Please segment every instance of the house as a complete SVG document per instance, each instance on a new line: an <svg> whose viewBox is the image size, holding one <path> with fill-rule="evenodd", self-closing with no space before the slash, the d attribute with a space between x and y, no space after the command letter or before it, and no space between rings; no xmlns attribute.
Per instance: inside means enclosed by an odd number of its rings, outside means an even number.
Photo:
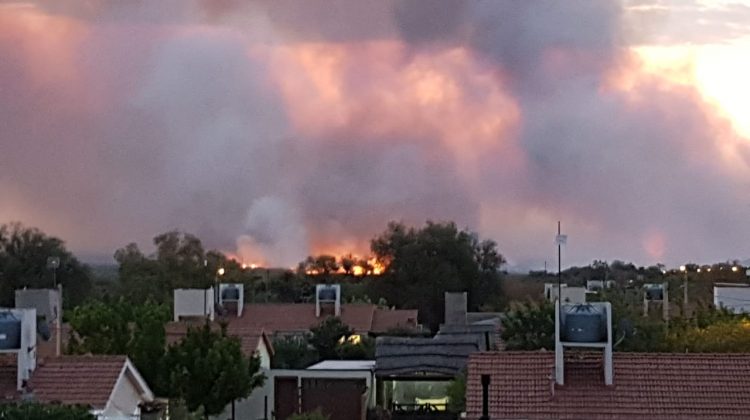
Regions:
<svg viewBox="0 0 750 420"><path fill-rule="evenodd" d="M718 308L724 308L736 314L743 313L750 313L750 284L736 283L715 283L713 291L714 297L714 306Z"/></svg>
<svg viewBox="0 0 750 420"><path fill-rule="evenodd" d="M478 353L469 356L466 396L467 419L626 419L639 418L670 419L747 418L750 408L746 395L750 389L750 354L697 354L613 353L611 305L607 302L570 305L557 302L555 313L555 351Z"/></svg>
<svg viewBox="0 0 750 420"><path fill-rule="evenodd" d="M241 284L234 285L238 298L230 302L235 305L230 311L225 310L229 302L225 299L229 294L225 284L221 284L222 292L215 294L200 290L175 290L175 300L180 302L174 308L174 320L193 319L199 314L209 318L215 313L224 312L220 319L227 323L230 330L239 331L263 331L270 336L283 336L303 334L329 317L338 317L359 335L380 335L392 329L417 329L417 310L402 310L382 308L372 304L349 304L341 303L341 294L339 285L317 285L316 303L277 303L259 304L242 302L243 288Z"/></svg>
<svg viewBox="0 0 750 420"><path fill-rule="evenodd" d="M365 420L368 408L374 407L375 399L374 361L362 360L327 360L301 370L272 370L269 381L272 385L274 418L283 420L296 413L312 411L319 408L330 420Z"/></svg>
<svg viewBox="0 0 750 420"><path fill-rule="evenodd" d="M90 408L90 412L102 420L131 419L140 415L142 404L154 402L154 395L130 360L125 356L63 356L49 359L38 366L32 376L27 390L33 400L45 403L60 403L68 405L82 405Z"/></svg>
<svg viewBox="0 0 750 420"><path fill-rule="evenodd" d="M558 283L545 283L544 288L544 296L548 301L553 302L558 299L558 294L561 294L563 302L576 303L586 303L586 297L587 287L579 287L569 286L566 284L560 284L558 288Z"/></svg>
<svg viewBox="0 0 750 420"><path fill-rule="evenodd" d="M37 358L37 313L35 308L1 309L5 328L0 336L0 397L5 401L21 400L86 406L100 420L130 419L140 415L142 405L154 403L154 395L137 370L126 356L70 356Z"/></svg>
<svg viewBox="0 0 750 420"><path fill-rule="evenodd" d="M455 293L445 292L445 320L434 337L377 337L376 342L376 354L375 369L378 406L390 411L395 415L410 416L415 411L430 409L446 410L448 402L448 386L455 377L464 371L469 355L482 351L498 349L502 347L499 335L501 315L496 313L472 313L467 311L467 296L465 292Z"/></svg>
<svg viewBox="0 0 750 420"><path fill-rule="evenodd" d="M747 419L750 412L750 354L713 354L613 353L613 385L606 387L602 373L601 360L598 354L572 354L566 357L565 385L555 385L555 352L495 352L474 354L469 357L466 402L467 419L476 420L481 418L483 412L482 395L482 377L488 377L488 419L631 419L638 418L661 419Z"/></svg>
<svg viewBox="0 0 750 420"><path fill-rule="evenodd" d="M233 409L237 418L259 419L270 418L271 407L269 403L273 401L272 390L272 385L269 381L271 366L271 358L274 352L272 342L263 329L244 329L237 325L227 326L227 334L239 337L243 353L247 356L257 355L260 359L260 373L266 376L266 381L262 387L254 390L250 396L227 407L224 412L215 418L220 419L230 418ZM188 328L192 326L198 327L204 324L205 320L195 320L191 321L171 322L165 326L167 343L171 345L183 339L187 333ZM211 327L218 330L220 326L218 322L211 322Z"/></svg>

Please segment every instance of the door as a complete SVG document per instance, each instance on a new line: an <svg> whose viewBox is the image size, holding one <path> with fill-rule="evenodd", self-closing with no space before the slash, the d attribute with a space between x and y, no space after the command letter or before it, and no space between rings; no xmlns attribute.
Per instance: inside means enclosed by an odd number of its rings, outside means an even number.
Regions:
<svg viewBox="0 0 750 420"><path fill-rule="evenodd" d="M290 416L297 413L299 408L298 387L298 381L297 377L275 377L274 382L274 406L275 418L279 420L285 420Z"/></svg>

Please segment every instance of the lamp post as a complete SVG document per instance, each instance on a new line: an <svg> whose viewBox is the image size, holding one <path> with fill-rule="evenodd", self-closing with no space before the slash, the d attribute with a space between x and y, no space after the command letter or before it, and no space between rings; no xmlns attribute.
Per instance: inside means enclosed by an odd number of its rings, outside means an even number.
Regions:
<svg viewBox="0 0 750 420"><path fill-rule="evenodd" d="M56 276L56 271L60 265L60 258L56 256L51 256L47 258L47 268L51 270L53 275L53 287L58 291L57 301L58 299L55 316L55 352L56 356L61 356L61 328L62 306L62 284L57 285ZM45 322L49 322L46 319Z"/></svg>
<svg viewBox="0 0 750 420"><path fill-rule="evenodd" d="M688 312L688 273L686 265L682 265L678 268L684 273L683 298L683 316L686 317Z"/></svg>

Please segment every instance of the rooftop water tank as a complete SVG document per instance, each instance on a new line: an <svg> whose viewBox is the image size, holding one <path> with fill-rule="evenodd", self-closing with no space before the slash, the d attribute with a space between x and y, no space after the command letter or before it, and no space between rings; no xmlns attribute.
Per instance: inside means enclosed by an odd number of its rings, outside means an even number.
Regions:
<svg viewBox="0 0 750 420"><path fill-rule="evenodd" d="M663 300L663 287L660 285L649 285L646 289L646 298L649 300L658 301Z"/></svg>
<svg viewBox="0 0 750 420"><path fill-rule="evenodd" d="M566 310L564 320L564 328L563 333L565 341L572 342L601 342L606 340L606 327L605 314L594 306L585 304L579 305L575 305Z"/></svg>
<svg viewBox="0 0 750 420"><path fill-rule="evenodd" d="M318 295L318 301L335 301L337 293L336 288L332 286L325 286L320 288Z"/></svg>
<svg viewBox="0 0 750 420"><path fill-rule="evenodd" d="M20 348L21 336L21 320L17 319L11 312L0 312L0 350L14 350Z"/></svg>
<svg viewBox="0 0 750 420"><path fill-rule="evenodd" d="M239 301L240 297L240 293L239 289L234 285L228 285L221 291L221 296L223 301Z"/></svg>

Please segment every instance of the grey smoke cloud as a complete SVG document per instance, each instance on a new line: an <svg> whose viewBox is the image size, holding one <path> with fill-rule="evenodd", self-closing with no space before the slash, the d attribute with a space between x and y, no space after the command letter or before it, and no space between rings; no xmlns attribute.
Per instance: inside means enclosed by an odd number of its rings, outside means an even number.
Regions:
<svg viewBox="0 0 750 420"><path fill-rule="evenodd" d="M725 168L719 141L733 134L693 90L649 78L636 88L644 100L634 101L627 92L602 89L612 70L628 65L630 17L619 2L413 1L311 1L241 2L227 1L109 3L105 2L44 2L24 13L65 20L63 32L33 32L17 10L0 7L0 56L12 59L0 61L0 194L0 219L33 223L68 240L74 250L85 255L107 254L133 240L145 244L156 234L175 227L198 234L208 245L284 266L293 265L311 252L363 247L391 219L420 225L425 219L454 220L495 239L512 261L537 265L552 255L553 222L561 217L572 230L568 261L585 263L596 258L632 259L642 263L746 257L744 217L748 209L747 176ZM456 131L431 116L446 112L404 97L388 79L409 71L430 53L460 48L474 64L448 69L462 95L456 104L493 105L490 95L465 69L489 71L518 109L518 121L510 128L493 132L497 139L480 147L466 139L450 137ZM298 114L296 100L313 102L316 90L285 92L280 85L292 78L303 87L315 82L301 70L280 74L273 48L312 44L345 46L338 83L346 110L318 109L321 118L342 112L336 123L313 129ZM382 58L359 44L405 45L400 56ZM750 152L741 139L731 139L745 166ZM459 154L474 147L482 152L467 159ZM509 109L494 111L512 120ZM58 39L58 47L49 51L50 39Z"/></svg>

